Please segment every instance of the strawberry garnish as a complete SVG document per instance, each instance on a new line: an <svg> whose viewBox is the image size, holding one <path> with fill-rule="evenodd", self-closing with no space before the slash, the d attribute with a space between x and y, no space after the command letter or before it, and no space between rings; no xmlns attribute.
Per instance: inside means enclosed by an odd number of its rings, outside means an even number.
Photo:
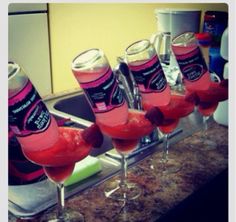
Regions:
<svg viewBox="0 0 236 222"><path fill-rule="evenodd" d="M83 130L82 134L82 138L86 141L86 143L90 144L95 148L97 148L101 146L103 142L103 135L100 129L97 124L94 124L89 127Z"/></svg>
<svg viewBox="0 0 236 222"><path fill-rule="evenodd" d="M156 124L157 126L161 125L164 119L164 115L163 114L160 110L160 109L156 107L152 107L146 112L145 116L152 124Z"/></svg>
<svg viewBox="0 0 236 222"><path fill-rule="evenodd" d="M196 105L198 105L200 101L200 99L196 92L187 92L185 98L186 101L192 103Z"/></svg>
<svg viewBox="0 0 236 222"><path fill-rule="evenodd" d="M225 88L228 88L228 79L225 79L221 81L219 85Z"/></svg>

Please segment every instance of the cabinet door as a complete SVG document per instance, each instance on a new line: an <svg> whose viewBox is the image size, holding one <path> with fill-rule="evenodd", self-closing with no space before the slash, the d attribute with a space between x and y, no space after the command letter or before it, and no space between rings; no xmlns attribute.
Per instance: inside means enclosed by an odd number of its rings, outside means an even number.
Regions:
<svg viewBox="0 0 236 222"><path fill-rule="evenodd" d="M23 67L25 71L39 92L42 97L44 97L52 93L51 80L51 76L49 48L48 23L47 17L47 13L37 13L33 14L9 14L8 18L9 22L8 37L8 57L9 61L14 61Z"/></svg>
<svg viewBox="0 0 236 222"><path fill-rule="evenodd" d="M10 3L8 7L8 13L13 13L17 14L25 12L24 13L34 12L47 11L47 4L45 3Z"/></svg>

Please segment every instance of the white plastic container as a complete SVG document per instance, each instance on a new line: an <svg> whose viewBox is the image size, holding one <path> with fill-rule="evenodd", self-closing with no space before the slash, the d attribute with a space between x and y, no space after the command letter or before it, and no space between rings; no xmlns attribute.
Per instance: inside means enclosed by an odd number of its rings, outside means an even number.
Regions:
<svg viewBox="0 0 236 222"><path fill-rule="evenodd" d="M213 115L214 120L218 123L223 125L228 126L228 100L225 100L227 101L220 102L216 110ZM226 28L222 36L221 41L221 46L220 53L222 57L226 60L228 60L228 28ZM224 79L228 79L228 62L227 62L224 67L224 71L223 75Z"/></svg>
<svg viewBox="0 0 236 222"><path fill-rule="evenodd" d="M174 9L155 9L155 13L157 21L157 27L158 31L163 32L170 32L172 37L172 39L177 36L185 32L199 32L201 14L201 10L193 9L186 9L176 8Z"/></svg>
<svg viewBox="0 0 236 222"><path fill-rule="evenodd" d="M170 47L172 39L181 34L187 32L191 32L198 33L200 28L201 10L196 9L174 8L169 8L165 9L155 9L155 11L154 11L157 21L157 28L158 32L166 33L170 33L171 36L170 41L169 47ZM177 63L175 58L171 52L170 55L170 66L172 67L176 67Z"/></svg>

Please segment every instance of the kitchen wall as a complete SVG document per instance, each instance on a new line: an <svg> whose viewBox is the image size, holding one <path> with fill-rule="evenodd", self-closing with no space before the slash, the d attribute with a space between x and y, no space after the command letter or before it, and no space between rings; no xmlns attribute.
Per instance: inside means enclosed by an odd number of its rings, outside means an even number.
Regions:
<svg viewBox="0 0 236 222"><path fill-rule="evenodd" d="M159 8L190 8L202 10L202 17L206 10L213 10L228 11L228 4L217 4L213 3L201 4L185 4L176 3L174 4L150 3L78 3L62 4L56 3L49 3L49 19L52 68L52 72L53 92L56 93L77 88L78 85L71 71L71 62L76 55L84 50L94 47L102 49L105 52L112 67L116 66L116 57L124 54L124 50L130 43L143 38L150 38L151 34L157 31L156 19L154 13L154 9Z"/></svg>

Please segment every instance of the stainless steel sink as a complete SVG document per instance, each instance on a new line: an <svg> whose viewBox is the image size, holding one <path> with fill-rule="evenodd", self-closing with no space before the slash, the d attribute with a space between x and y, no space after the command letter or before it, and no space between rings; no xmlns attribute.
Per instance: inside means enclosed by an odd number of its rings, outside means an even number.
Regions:
<svg viewBox="0 0 236 222"><path fill-rule="evenodd" d="M79 117L88 121L95 122L95 117L93 112L84 94L83 93L79 93L78 95L72 96L68 98L63 98L56 102L55 103L53 107L56 110L69 114L74 116Z"/></svg>
<svg viewBox="0 0 236 222"><path fill-rule="evenodd" d="M48 98L44 100L48 108L52 114L65 118L68 118L83 125L88 127L89 126L95 121L95 118L90 106L89 105L82 90L77 90L79 91L74 91L66 93L64 93L54 96Z"/></svg>

